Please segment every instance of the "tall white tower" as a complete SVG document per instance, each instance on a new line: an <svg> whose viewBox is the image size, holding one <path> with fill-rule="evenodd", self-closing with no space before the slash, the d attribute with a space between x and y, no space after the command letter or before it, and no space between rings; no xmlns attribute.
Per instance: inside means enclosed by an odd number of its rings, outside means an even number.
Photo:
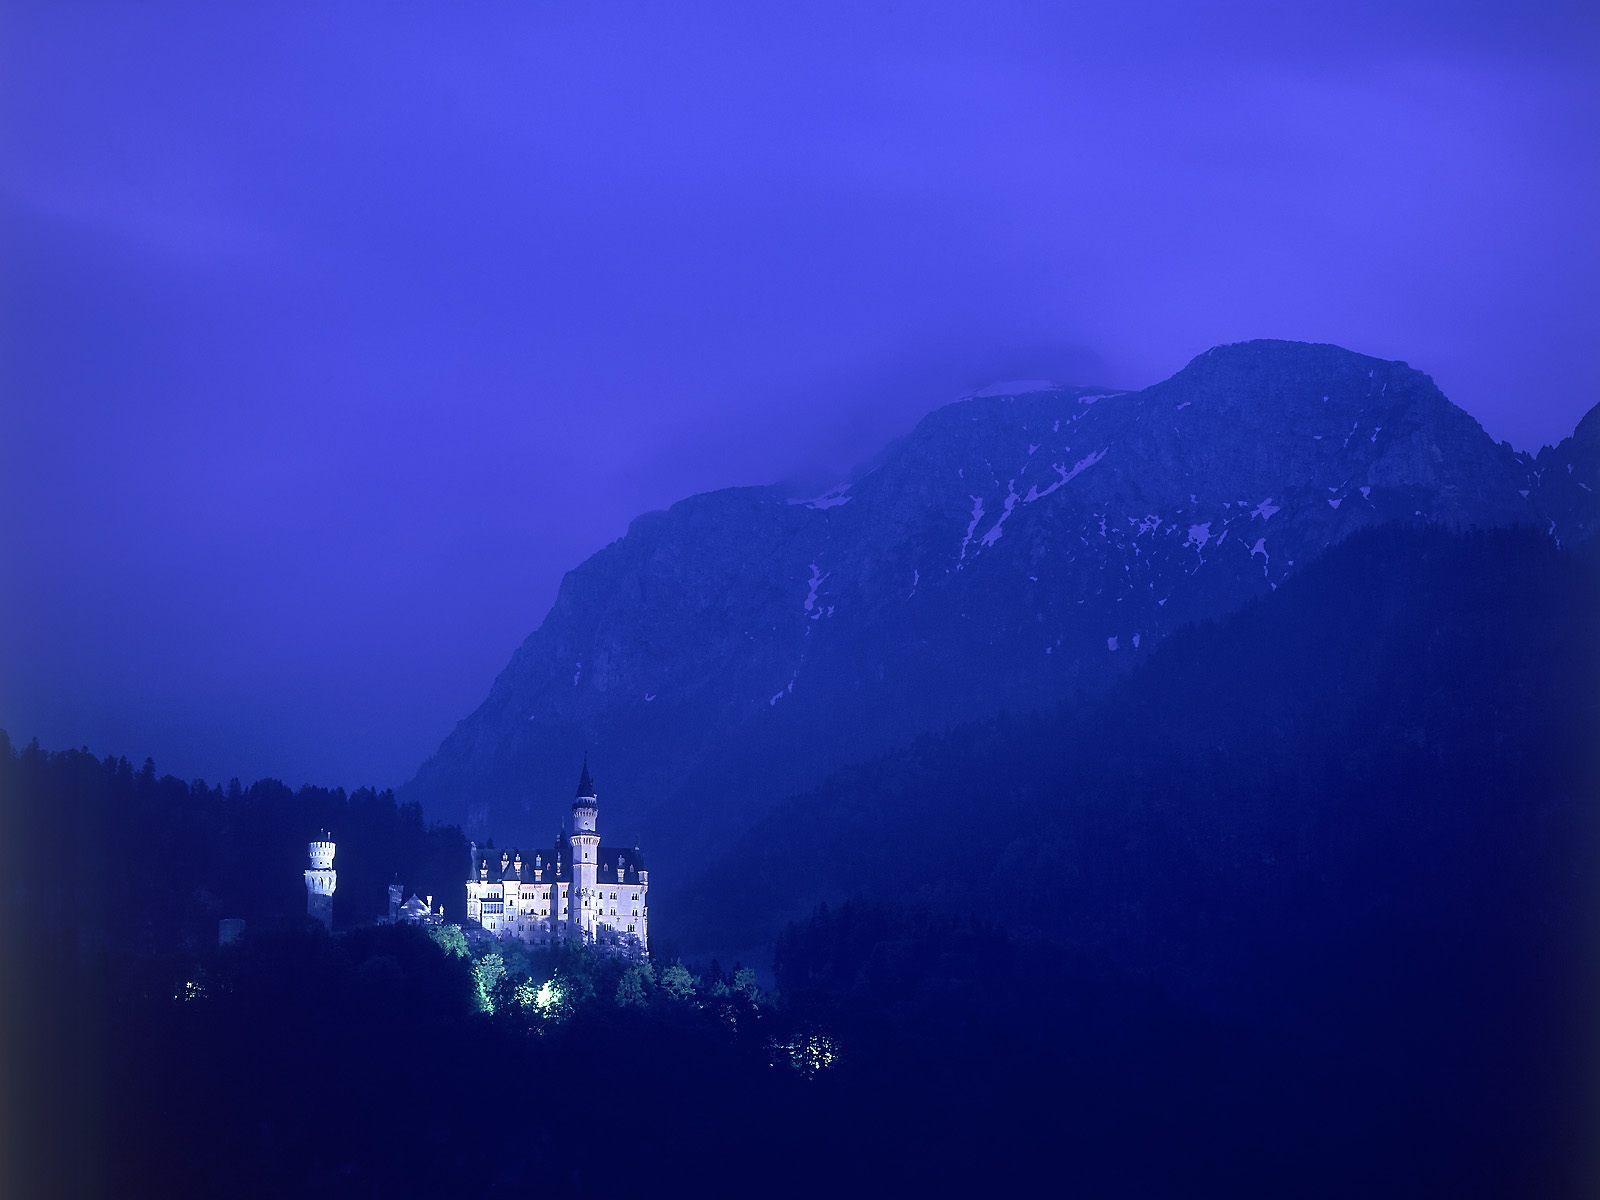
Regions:
<svg viewBox="0 0 1600 1200"><path fill-rule="evenodd" d="M597 881L600 838L596 830L598 806L597 796L585 758L573 808L573 833L570 842L572 867L570 921L587 936L593 937L600 912L600 902Z"/></svg>
<svg viewBox="0 0 1600 1200"><path fill-rule="evenodd" d="M324 831L319 838L309 844L310 867L304 873L307 896L307 913L330 931L332 926L332 900L336 887L337 873L333 866L336 847L329 832Z"/></svg>

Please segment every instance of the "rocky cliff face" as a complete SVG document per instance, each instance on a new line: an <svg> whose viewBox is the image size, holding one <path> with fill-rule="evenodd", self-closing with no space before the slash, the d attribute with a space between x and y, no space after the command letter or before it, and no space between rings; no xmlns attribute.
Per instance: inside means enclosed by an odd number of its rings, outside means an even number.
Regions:
<svg viewBox="0 0 1600 1200"><path fill-rule="evenodd" d="M1099 690L1179 626L1238 608L1359 527L1389 520L1423 520L1457 526L1531 523L1559 538L1586 538L1599 525L1600 424L1593 412L1563 445L1531 457L1496 444L1419 371L1323 345L1258 341L1213 349L1161 384L1127 393L1032 385L996 389L935 411L849 484L801 501L776 488L743 488L697 496L634 521L627 534L569 574L548 617L518 650L479 709L459 724L404 792L434 816L504 839L535 836L588 750L602 791L602 827L614 838L643 834L674 856L722 845L780 798L839 767L972 717L1039 706Z"/></svg>
<svg viewBox="0 0 1600 1200"><path fill-rule="evenodd" d="M1600 532L1600 405L1589 411L1579 423L1574 434L1554 447L1545 447L1535 456L1519 455L1529 482L1524 485L1546 523L1545 532L1559 543L1578 544Z"/></svg>

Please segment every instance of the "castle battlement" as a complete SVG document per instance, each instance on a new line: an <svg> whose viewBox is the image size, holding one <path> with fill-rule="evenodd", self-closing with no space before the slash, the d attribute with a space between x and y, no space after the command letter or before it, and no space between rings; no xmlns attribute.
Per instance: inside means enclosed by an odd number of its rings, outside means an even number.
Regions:
<svg viewBox="0 0 1600 1200"><path fill-rule="evenodd" d="M333 866L336 849L331 833L325 831L308 846L310 867L303 873L307 892L307 914L331 931L332 925L332 899L337 886L337 873Z"/></svg>

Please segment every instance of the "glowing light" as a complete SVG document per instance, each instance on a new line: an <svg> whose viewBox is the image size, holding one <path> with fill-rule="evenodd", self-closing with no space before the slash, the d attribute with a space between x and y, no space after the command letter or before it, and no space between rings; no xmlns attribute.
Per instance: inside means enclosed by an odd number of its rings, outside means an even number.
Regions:
<svg viewBox="0 0 1600 1200"><path fill-rule="evenodd" d="M837 1047L827 1036L815 1033L787 1042L774 1044L774 1065L782 1061L803 1074L810 1076L835 1065L837 1057Z"/></svg>
<svg viewBox="0 0 1600 1200"><path fill-rule="evenodd" d="M537 985L531 980L525 980L516 987L516 1002L523 1010L545 1020L558 1020L566 1014L563 1006L564 992L557 979L553 978Z"/></svg>
<svg viewBox="0 0 1600 1200"><path fill-rule="evenodd" d="M542 1016L551 1016L559 1005L562 998L562 992L553 979L544 982L539 988L534 997L534 1006Z"/></svg>

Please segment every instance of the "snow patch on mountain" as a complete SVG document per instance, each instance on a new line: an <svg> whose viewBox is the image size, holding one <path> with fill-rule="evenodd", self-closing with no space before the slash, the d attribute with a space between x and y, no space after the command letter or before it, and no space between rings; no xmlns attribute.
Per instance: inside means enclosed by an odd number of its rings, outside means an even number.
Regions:
<svg viewBox="0 0 1600 1200"><path fill-rule="evenodd" d="M814 562L810 564L811 575L808 584L808 593L804 602L804 611L811 614L815 608L818 598L820 586L827 576L821 573L818 564Z"/></svg>
<svg viewBox="0 0 1600 1200"><path fill-rule="evenodd" d="M851 484L845 483L837 486L809 499L791 500L789 504L802 504L809 508L826 510L849 503L852 498L848 493Z"/></svg>
<svg viewBox="0 0 1600 1200"><path fill-rule="evenodd" d="M1023 499L1023 503L1031 503L1048 496L1103 459L1110 448L1106 447L1090 454L1079 460L1069 469L1063 464L1052 464L1052 469L1058 474L1058 479L1041 491L1035 486L1030 486L1029 492Z"/></svg>
<svg viewBox="0 0 1600 1200"><path fill-rule="evenodd" d="M1020 498L1014 487L1014 480L1008 480L1007 487L1007 494L1003 502L1003 510L995 523L985 534L981 540L981 545L985 547L993 546L1003 534L1003 526L1015 507Z"/></svg>
<svg viewBox="0 0 1600 1200"><path fill-rule="evenodd" d="M984 513L984 504L981 496L974 495L970 497L973 502L971 517L961 544L958 560L958 566L965 560L967 549L972 540L974 532Z"/></svg>

